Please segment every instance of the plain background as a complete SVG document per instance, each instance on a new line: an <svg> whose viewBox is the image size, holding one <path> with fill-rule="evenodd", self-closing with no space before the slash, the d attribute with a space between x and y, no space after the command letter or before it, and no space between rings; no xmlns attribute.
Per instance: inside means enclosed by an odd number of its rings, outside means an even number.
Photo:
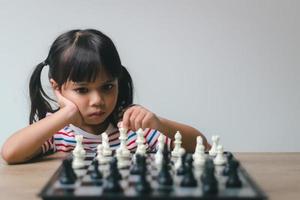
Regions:
<svg viewBox="0 0 300 200"><path fill-rule="evenodd" d="M1 83L0 146L15 131L27 125L29 112L28 81L34 66L46 58L50 45L59 34L74 28L95 28L110 36L117 47L123 63L129 70L134 80L135 88L135 101L161 116L191 125L203 132L210 141L212 135L220 135L225 150L258 152L263 151L300 151L300 71L299 67L300 33L300 1L250 0L230 1L168 0L137 0L133 1L115 0L95 0L83 1L75 0L27 1L0 0L0 60L1 70L0 77Z"/></svg>

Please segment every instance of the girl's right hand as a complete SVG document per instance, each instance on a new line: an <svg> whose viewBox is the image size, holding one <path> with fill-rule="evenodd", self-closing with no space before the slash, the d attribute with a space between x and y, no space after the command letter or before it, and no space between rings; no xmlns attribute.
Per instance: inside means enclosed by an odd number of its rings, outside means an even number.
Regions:
<svg viewBox="0 0 300 200"><path fill-rule="evenodd" d="M54 89L54 94L56 95L58 104L59 104L61 110L62 109L66 109L68 110L70 114L69 119L70 117L70 124L72 124L76 126L80 126L82 123L82 117L76 104L71 101L63 96L61 93L60 89Z"/></svg>

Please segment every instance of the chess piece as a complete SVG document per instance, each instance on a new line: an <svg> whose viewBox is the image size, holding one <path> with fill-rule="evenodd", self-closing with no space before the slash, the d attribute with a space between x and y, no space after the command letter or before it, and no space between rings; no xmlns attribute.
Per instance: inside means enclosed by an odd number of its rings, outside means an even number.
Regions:
<svg viewBox="0 0 300 200"><path fill-rule="evenodd" d="M147 170L146 161L146 157L141 155L138 155L137 160L137 166L139 166L138 173L138 178L136 183L135 186L137 192L142 194L145 193L149 193L151 190L150 184L146 178Z"/></svg>
<svg viewBox="0 0 300 200"><path fill-rule="evenodd" d="M110 148L109 140L108 136L106 132L104 132L104 134L103 132L101 136L102 138L102 145L103 147L102 152L103 156L107 157L112 155L112 150Z"/></svg>
<svg viewBox="0 0 300 200"><path fill-rule="evenodd" d="M194 176L193 169L193 160L192 155L188 154L186 158L186 164L185 162L186 167L186 171L183 177L182 181L180 185L183 187L195 187L197 186L197 182Z"/></svg>
<svg viewBox="0 0 300 200"><path fill-rule="evenodd" d="M174 167L177 174L178 175L183 175L185 172L185 159L186 155L185 153L185 149L181 147L179 150L179 158L176 160L175 165Z"/></svg>
<svg viewBox="0 0 300 200"><path fill-rule="evenodd" d="M120 145L118 149L116 150L120 152L120 153L123 158L129 158L131 155L130 151L128 149L126 144L127 138L127 129L121 127L122 128L119 128L120 137L119 135Z"/></svg>
<svg viewBox="0 0 300 200"><path fill-rule="evenodd" d="M163 155L163 151L165 144L165 136L162 134L160 134L158 138L158 146L157 144L158 148L157 151L155 155L155 162L158 170L159 169L160 169L162 163Z"/></svg>
<svg viewBox="0 0 300 200"><path fill-rule="evenodd" d="M216 156L217 152L217 147L219 144L220 137L216 135L212 136L212 146L209 152L209 155L214 156Z"/></svg>
<svg viewBox="0 0 300 200"><path fill-rule="evenodd" d="M98 166L99 168L99 164L97 159L95 160L94 160L92 164L93 164L93 170L90 175L92 179L102 179L103 176L101 172L100 173Z"/></svg>
<svg viewBox="0 0 300 200"><path fill-rule="evenodd" d="M202 187L202 191L204 195L218 194L218 183L216 178L214 174L215 172L214 164L212 160L211 159L207 159L204 166L204 170L201 176Z"/></svg>
<svg viewBox="0 0 300 200"><path fill-rule="evenodd" d="M141 128L137 130L137 137L136 141L137 145L136 154L144 155L146 154L146 150L147 146L145 144L146 141L144 136L144 132Z"/></svg>
<svg viewBox="0 0 300 200"><path fill-rule="evenodd" d="M227 154L227 162L223 170L223 175L227 176L229 174L230 166L229 164L233 158L233 154L229 152Z"/></svg>
<svg viewBox="0 0 300 200"><path fill-rule="evenodd" d="M226 163L226 159L224 155L223 147L222 145L218 145L217 150L217 154L214 160L214 164L217 165L224 165Z"/></svg>
<svg viewBox="0 0 300 200"><path fill-rule="evenodd" d="M113 193L118 192L118 193L123 191L123 190L119 182L119 181L122 177L119 171L118 172L117 163L117 159L113 159L110 163L110 173L108 177L107 178L106 184L104 186L104 192L106 192Z"/></svg>
<svg viewBox="0 0 300 200"><path fill-rule="evenodd" d="M138 154L137 153L135 161L130 171L131 174L141 174L142 166L143 165L145 164L142 162L146 162L145 159L146 158L142 155Z"/></svg>
<svg viewBox="0 0 300 200"><path fill-rule="evenodd" d="M197 138L197 142L194 154L193 155L194 162L193 163L195 167L200 167L204 165L205 161L205 148L203 144L203 140L201 136L198 136Z"/></svg>
<svg viewBox="0 0 300 200"><path fill-rule="evenodd" d="M182 137L179 131L177 131L175 135L174 148L172 152L171 153L172 156L175 157L179 157L179 151L181 147L182 141L181 142L182 138Z"/></svg>
<svg viewBox="0 0 300 200"><path fill-rule="evenodd" d="M236 160L232 159L229 163L229 167L228 178L226 182L226 187L231 188L238 188L242 187L242 183L238 175L238 170L237 170L239 166L239 162Z"/></svg>
<svg viewBox="0 0 300 200"><path fill-rule="evenodd" d="M85 166L84 159L85 159L86 151L84 149L82 144L83 140L83 136L81 135L75 135L76 145L72 153L73 154L73 158L72 167L75 169L81 168Z"/></svg>
<svg viewBox="0 0 300 200"><path fill-rule="evenodd" d="M169 170L169 154L167 145L165 145L164 148L163 153L163 157L162 164L158 177L158 181L160 185L165 186L171 186L173 184L173 180Z"/></svg>
<svg viewBox="0 0 300 200"><path fill-rule="evenodd" d="M119 148L116 151L116 156L118 160L118 167L119 169L126 168L130 166L130 160L131 154L127 147L126 140L127 142L127 131L126 129L121 127L122 128L119 128L120 137L119 135L120 144Z"/></svg>
<svg viewBox="0 0 300 200"><path fill-rule="evenodd" d="M71 161L70 159L66 159L63 161L62 170L62 174L61 174L59 179L61 184L74 184L77 178L75 172L74 173L72 166Z"/></svg>

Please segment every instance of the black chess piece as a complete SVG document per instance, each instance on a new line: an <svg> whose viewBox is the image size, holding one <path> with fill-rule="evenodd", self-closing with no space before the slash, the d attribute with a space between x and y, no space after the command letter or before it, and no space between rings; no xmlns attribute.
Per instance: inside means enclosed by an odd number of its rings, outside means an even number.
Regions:
<svg viewBox="0 0 300 200"><path fill-rule="evenodd" d="M147 172L146 159L144 156L140 156L137 163L140 167L139 168L139 172L138 179L135 186L138 193L148 193L152 190L148 181L146 178Z"/></svg>
<svg viewBox="0 0 300 200"><path fill-rule="evenodd" d="M72 167L72 159L65 159L64 161L63 159L62 171L61 175L59 179L61 184L74 184L77 178L77 177Z"/></svg>
<svg viewBox="0 0 300 200"><path fill-rule="evenodd" d="M168 149L167 145L164 145L163 153L163 157L162 164L160 171L158 175L158 181L160 185L167 186L171 186L173 184L173 180L169 169L170 169L169 165L170 161Z"/></svg>
<svg viewBox="0 0 300 200"><path fill-rule="evenodd" d="M102 174L99 170L99 164L97 159L95 160L94 160L92 164L93 164L93 170L90 175L92 179L96 180L98 179L102 179L103 175Z"/></svg>
<svg viewBox="0 0 300 200"><path fill-rule="evenodd" d="M225 177L226 176L229 174L230 167L229 169L229 164L233 158L233 154L229 152L227 154L227 163L224 168L222 173Z"/></svg>
<svg viewBox="0 0 300 200"><path fill-rule="evenodd" d="M188 154L186 158L186 164L185 162L186 167L186 171L183 178L181 183L180 184L181 186L186 187L196 187L197 185L197 180L195 178L193 171L193 159L191 154Z"/></svg>
<svg viewBox="0 0 300 200"><path fill-rule="evenodd" d="M122 178L122 174L121 176L120 172L118 168L118 164L117 166L118 162L118 161L116 157L113 157L113 158L110 165L110 170L114 172L115 176L119 179L117 180L121 180Z"/></svg>
<svg viewBox="0 0 300 200"><path fill-rule="evenodd" d="M177 159L181 159L181 161L182 165L178 168L176 172L178 176L179 175L184 175L186 171L186 167L185 162L186 164L186 158L187 154L185 153L181 156L182 157Z"/></svg>
<svg viewBox="0 0 300 200"><path fill-rule="evenodd" d="M145 162L142 157L145 157L139 154L136 154L135 157L135 162L132 168L131 169L130 173L136 175L141 173L141 166L142 162Z"/></svg>
<svg viewBox="0 0 300 200"><path fill-rule="evenodd" d="M119 182L119 181L122 177L117 167L117 161L114 157L110 163L110 173L108 177L107 178L106 184L104 186L104 192L111 192L109 193L118 192L122 192L123 190Z"/></svg>
<svg viewBox="0 0 300 200"><path fill-rule="evenodd" d="M238 175L238 171L239 163L237 160L232 159L229 163L229 167L228 178L226 182L226 187L233 188L238 188L242 187L242 183Z"/></svg>
<svg viewBox="0 0 300 200"><path fill-rule="evenodd" d="M213 162L211 159L207 159L204 166L204 170L203 173L201 177L202 185L202 190L204 195L213 195L218 193L218 184L217 180L215 176L215 170Z"/></svg>

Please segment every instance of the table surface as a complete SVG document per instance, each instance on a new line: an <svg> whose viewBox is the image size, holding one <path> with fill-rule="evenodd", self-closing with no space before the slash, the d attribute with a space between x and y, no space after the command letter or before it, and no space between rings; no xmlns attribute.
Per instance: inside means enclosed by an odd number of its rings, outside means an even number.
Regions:
<svg viewBox="0 0 300 200"><path fill-rule="evenodd" d="M240 161L242 166L248 171L251 176L267 195L270 200L285 199L300 199L300 152L298 153L234 153L235 157ZM0 199L23 200L35 200L40 199L37 195L61 163L61 158L65 156L66 154L57 153L52 155L30 163L15 165L7 165L0 157Z"/></svg>

